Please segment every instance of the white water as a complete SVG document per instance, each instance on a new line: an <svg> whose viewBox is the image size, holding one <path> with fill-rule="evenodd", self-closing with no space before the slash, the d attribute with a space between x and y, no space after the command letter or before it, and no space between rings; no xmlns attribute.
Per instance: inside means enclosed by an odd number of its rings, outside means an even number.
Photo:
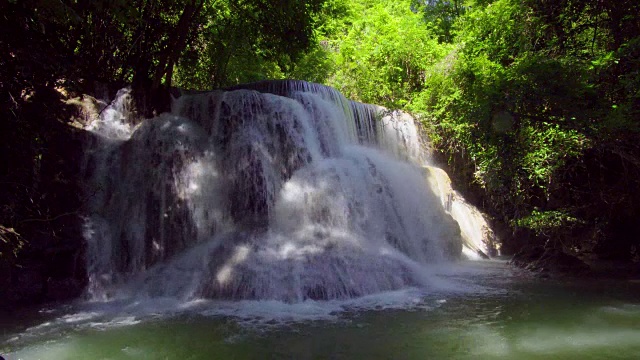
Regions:
<svg viewBox="0 0 640 360"><path fill-rule="evenodd" d="M441 286L432 264L443 264L459 255L462 241L459 226L445 209L438 193L428 186L421 166L428 160L412 119L392 112L379 122L380 110L372 106L350 102L335 90L320 85L291 81L253 84L244 89L184 95L174 101L171 112L133 126L122 95L89 128L104 139L88 151L89 189L99 189L86 223L85 233L88 245L89 296L95 300L168 297L189 301L202 298L274 300L295 303L307 300L341 300L412 288L428 289Z"/></svg>

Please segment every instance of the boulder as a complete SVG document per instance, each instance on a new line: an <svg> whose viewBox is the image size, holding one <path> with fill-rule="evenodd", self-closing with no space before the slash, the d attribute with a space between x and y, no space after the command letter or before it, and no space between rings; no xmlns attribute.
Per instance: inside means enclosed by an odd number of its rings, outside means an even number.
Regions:
<svg viewBox="0 0 640 360"><path fill-rule="evenodd" d="M548 275L549 273L556 274L576 276L581 276L590 273L590 267L584 262L575 256L567 253L560 249L554 248L545 248L541 246L533 246L523 249L514 255L509 264L537 273Z"/></svg>

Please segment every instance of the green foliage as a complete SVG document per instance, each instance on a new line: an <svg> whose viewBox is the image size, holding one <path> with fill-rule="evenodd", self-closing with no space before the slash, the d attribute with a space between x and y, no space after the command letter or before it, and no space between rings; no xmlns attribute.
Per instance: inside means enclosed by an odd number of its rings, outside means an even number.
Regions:
<svg viewBox="0 0 640 360"><path fill-rule="evenodd" d="M335 64L332 53L320 45L307 52L293 65L291 70L287 75L287 77L295 79L303 79L310 82L323 83L327 82L329 76L335 72Z"/></svg>
<svg viewBox="0 0 640 360"><path fill-rule="evenodd" d="M438 37L441 42L453 42L453 28L457 19L469 9L462 0L412 0L412 7L413 11L422 13L427 24Z"/></svg>
<svg viewBox="0 0 640 360"><path fill-rule="evenodd" d="M132 1L112 0L86 1L25 0L0 4L8 31L1 33L3 78L16 84L19 92L26 86L51 85L65 79L67 88L75 82L88 84L93 81L131 83L145 87L171 86L175 71L178 75L179 85L189 88L205 89L265 77L282 77L285 70L314 43L314 27L325 0L285 1L274 2L267 0L136 0Z"/></svg>
<svg viewBox="0 0 640 360"><path fill-rule="evenodd" d="M348 97L361 101L381 104L391 107L402 107L422 85L426 68L440 56L440 49L434 36L422 23L421 16L410 11L410 1L386 1L375 3L352 1L355 15L348 15L340 22L335 22L331 25L329 34L323 39L327 49L332 52L335 72L329 77L328 83L338 88Z"/></svg>
<svg viewBox="0 0 640 360"><path fill-rule="evenodd" d="M486 208L495 218L512 226L530 228L542 239L583 231L592 233L574 241L585 243L589 241L624 248L640 237L640 230L633 225L640 214L640 149L637 145L640 134L640 18L640 2L628 0L612 2L535 1L531 0L461 1L418 0L396 3L384 0L366 2L344 0L359 16L347 12L342 21L335 21L325 35L336 66L328 81L352 98L409 110L422 120L436 149L445 156L458 177L458 187L481 190Z"/></svg>
<svg viewBox="0 0 640 360"><path fill-rule="evenodd" d="M548 196L549 187L552 181L554 174L566 165L566 160L579 157L588 146L588 139L578 131L563 129L557 124L543 123L536 127L531 126L523 127L520 135L522 139L522 143L528 146L523 150L524 155L520 166L528 183L543 190Z"/></svg>
<svg viewBox="0 0 640 360"><path fill-rule="evenodd" d="M566 231L569 227L570 229L581 222L564 210L540 211L536 209L531 212L531 214L513 221L514 225L533 230L536 234L546 236L556 233L560 231Z"/></svg>
<svg viewBox="0 0 640 360"><path fill-rule="evenodd" d="M203 10L206 18L178 63L176 84L180 87L191 89L207 89L266 79L281 79L291 72L296 62L313 61L310 57L313 52L305 53L306 50L313 48L314 40L314 28L324 4L322 0L299 1L289 0L275 3L267 0L228 0L208 3Z"/></svg>

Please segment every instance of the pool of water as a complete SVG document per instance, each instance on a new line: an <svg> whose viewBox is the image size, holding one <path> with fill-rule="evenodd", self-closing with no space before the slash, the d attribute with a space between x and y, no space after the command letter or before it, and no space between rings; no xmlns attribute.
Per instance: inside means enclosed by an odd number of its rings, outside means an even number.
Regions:
<svg viewBox="0 0 640 360"><path fill-rule="evenodd" d="M0 354L9 359L356 359L640 359L640 283L629 281L595 280L545 280L532 278L510 269L502 262L468 263L462 270L448 272L447 279L460 285L434 291L427 289L411 289L342 302L311 302L291 304L264 301L228 302L178 302L174 299L156 299L145 301L116 301L108 303L77 303L29 311L4 317L0 323Z"/></svg>

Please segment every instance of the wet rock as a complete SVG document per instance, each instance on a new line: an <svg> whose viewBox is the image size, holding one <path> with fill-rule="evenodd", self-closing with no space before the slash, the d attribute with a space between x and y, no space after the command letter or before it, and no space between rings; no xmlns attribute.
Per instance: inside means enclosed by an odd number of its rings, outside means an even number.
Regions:
<svg viewBox="0 0 640 360"><path fill-rule="evenodd" d="M516 253L512 258L509 263L517 267L523 268L527 268L531 264L538 260L544 253L544 248L541 246L531 246L523 249Z"/></svg>
<svg viewBox="0 0 640 360"><path fill-rule="evenodd" d="M576 276L587 275L590 271L590 267L584 262L578 258L559 249L551 248L546 249L540 245L526 248L515 254L509 264L540 274L543 277L549 277L549 273Z"/></svg>
<svg viewBox="0 0 640 360"><path fill-rule="evenodd" d="M450 259L459 259L462 252L463 240L459 224L453 217L446 213L442 212L439 217L440 223L443 224L439 236L444 239L444 255Z"/></svg>

